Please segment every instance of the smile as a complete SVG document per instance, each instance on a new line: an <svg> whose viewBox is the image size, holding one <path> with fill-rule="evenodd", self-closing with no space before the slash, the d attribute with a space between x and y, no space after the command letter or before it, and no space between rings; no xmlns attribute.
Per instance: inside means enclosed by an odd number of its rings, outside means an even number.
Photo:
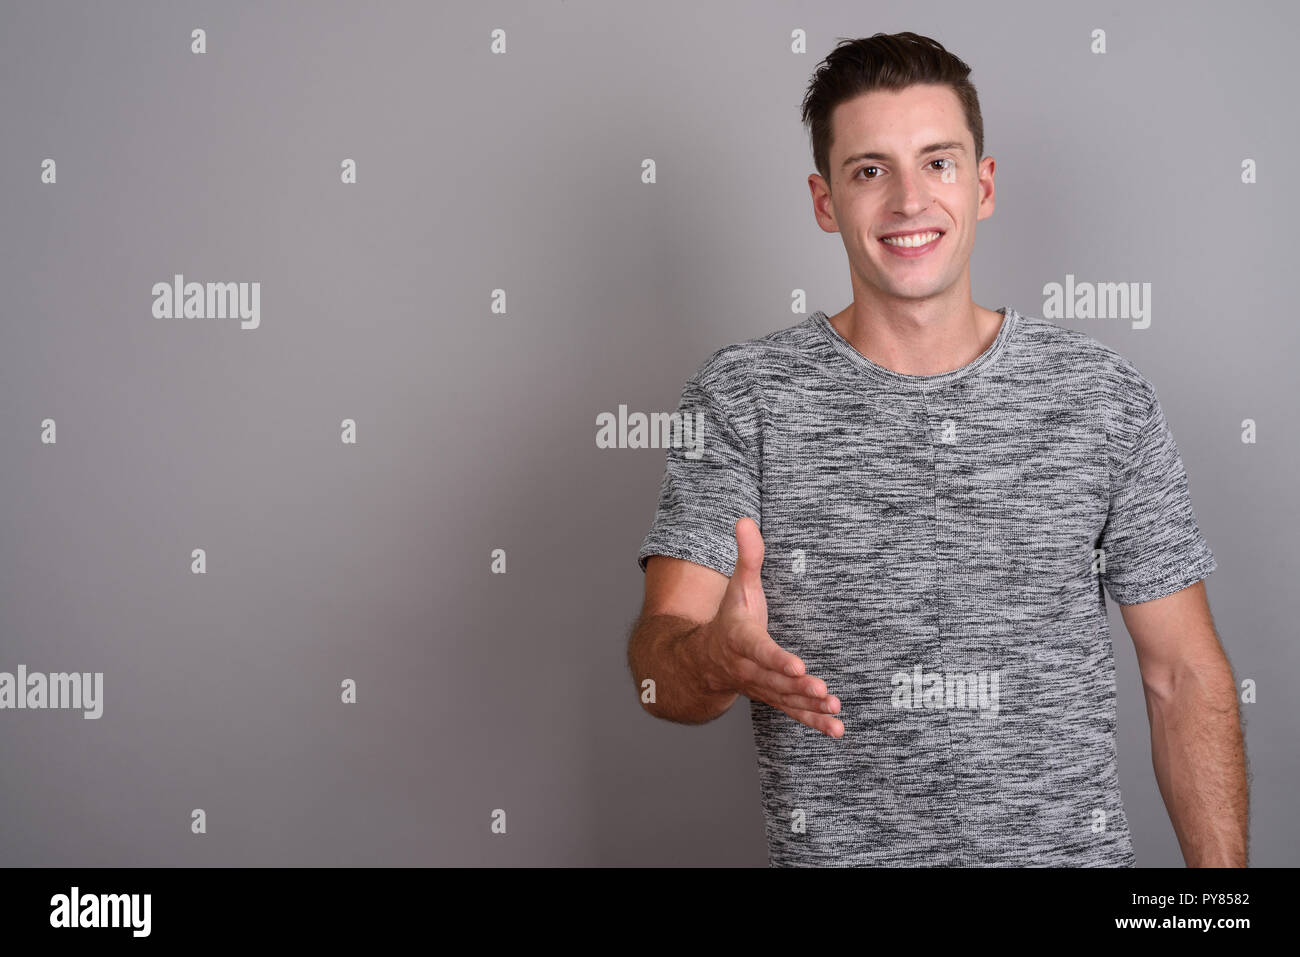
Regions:
<svg viewBox="0 0 1300 957"><path fill-rule="evenodd" d="M893 254L910 258L923 255L935 248L944 234L939 231L932 230L881 238L881 243L887 246Z"/></svg>

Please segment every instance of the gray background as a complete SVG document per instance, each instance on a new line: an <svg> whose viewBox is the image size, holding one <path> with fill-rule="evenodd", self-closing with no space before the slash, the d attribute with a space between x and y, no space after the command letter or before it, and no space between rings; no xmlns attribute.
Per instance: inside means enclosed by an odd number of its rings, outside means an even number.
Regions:
<svg viewBox="0 0 1300 957"><path fill-rule="evenodd" d="M933 36L972 65L998 174L997 214L982 224L972 267L975 301L1041 316L1045 282L1152 282L1153 321L1145 331L1118 320L1063 320L1123 352L1155 383L1189 472L1196 514L1221 566L1208 582L1213 611L1238 677L1260 681L1259 704L1245 706L1253 781L1253 863L1296 865L1297 683L1295 308L1294 6L1278 4L936 4L531 2L527 3L4 3L0 31L0 309L0 670L104 671L105 716L88 722L77 712L0 711L0 862L13 865L765 864L762 817L746 706L705 727L672 726L642 713L625 661L627 631L643 596L635 554L655 509L663 451L595 448L597 412L673 409L683 381L714 348L792 324L791 290L832 315L849 301L842 239L816 227L805 182L813 164L797 110L811 71L839 38L910 29ZM1182 864L1151 770L1147 721L1132 645L1112 604L1120 688L1121 783L1141 865ZM262 282L262 327L151 318L151 286L178 271L191 280ZM339 421L357 419L359 445L340 444ZM358 160L358 185L339 184L343 158ZM494 547L508 550L508 574L488 573ZM208 54L189 53L193 27L208 30ZM1259 184L1240 184L1244 157L1259 161ZM38 441L43 418L58 420L58 445ZM508 811L508 835L488 832L493 808ZM208 574L190 574L192 548L208 550ZM508 290L507 317L487 308L495 287ZM358 704L339 703L342 678L358 681ZM43 158L58 161L58 185L40 184ZM507 30L508 54L488 52L493 28ZM1107 30L1109 53L1089 53L1092 29ZM642 158L657 159L658 183L640 183ZM208 834L189 833L194 807L207 810ZM1258 445L1239 441L1245 417L1259 422ZM789 52L793 29L808 31L808 54Z"/></svg>

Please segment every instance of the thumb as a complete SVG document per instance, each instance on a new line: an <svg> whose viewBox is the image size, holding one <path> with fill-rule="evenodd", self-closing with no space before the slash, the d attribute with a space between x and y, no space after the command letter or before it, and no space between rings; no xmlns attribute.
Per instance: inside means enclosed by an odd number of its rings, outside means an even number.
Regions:
<svg viewBox="0 0 1300 957"><path fill-rule="evenodd" d="M738 616L755 622L764 630L767 626L767 608L761 580L761 569L764 553L764 545L758 526L754 520L748 517L742 517L735 526L737 546L737 559L720 606L719 615Z"/></svg>
<svg viewBox="0 0 1300 957"><path fill-rule="evenodd" d="M761 568L764 556L764 543L758 526L754 520L746 516L741 518L734 527L737 544L737 558L732 580L740 585L758 587L761 591Z"/></svg>

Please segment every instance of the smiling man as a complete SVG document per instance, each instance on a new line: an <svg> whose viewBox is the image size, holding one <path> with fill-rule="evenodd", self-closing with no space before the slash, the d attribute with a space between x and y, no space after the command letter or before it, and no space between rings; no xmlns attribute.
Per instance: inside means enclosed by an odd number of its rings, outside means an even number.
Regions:
<svg viewBox="0 0 1300 957"><path fill-rule="evenodd" d="M629 643L629 664L647 712L670 721L702 724L749 698L771 865L1131 866L1136 862L1117 775L1115 678L1105 594L1119 604L1142 670L1157 781L1188 865L1243 866L1246 860L1246 784L1233 678L1211 620L1203 582L1217 563L1195 520L1183 464L1153 387L1127 359L1090 337L1004 306L992 311L971 301L969 263L978 223L994 214L994 159L984 156L982 119L968 67L933 40L908 33L841 42L817 69L802 106L818 172L809 177L813 210L821 229L842 235L854 299L845 309L714 351L684 386L679 413L704 415L703 456L669 447L656 515L638 553L646 597Z"/></svg>

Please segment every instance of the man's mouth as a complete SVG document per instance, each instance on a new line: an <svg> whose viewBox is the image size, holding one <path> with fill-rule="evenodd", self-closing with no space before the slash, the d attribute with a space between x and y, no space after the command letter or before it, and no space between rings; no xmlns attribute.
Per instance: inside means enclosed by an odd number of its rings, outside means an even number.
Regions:
<svg viewBox="0 0 1300 957"><path fill-rule="evenodd" d="M923 230L909 233L896 233L880 238L880 242L888 247L893 254L911 258L928 253L937 246L938 242L944 233L938 230Z"/></svg>

